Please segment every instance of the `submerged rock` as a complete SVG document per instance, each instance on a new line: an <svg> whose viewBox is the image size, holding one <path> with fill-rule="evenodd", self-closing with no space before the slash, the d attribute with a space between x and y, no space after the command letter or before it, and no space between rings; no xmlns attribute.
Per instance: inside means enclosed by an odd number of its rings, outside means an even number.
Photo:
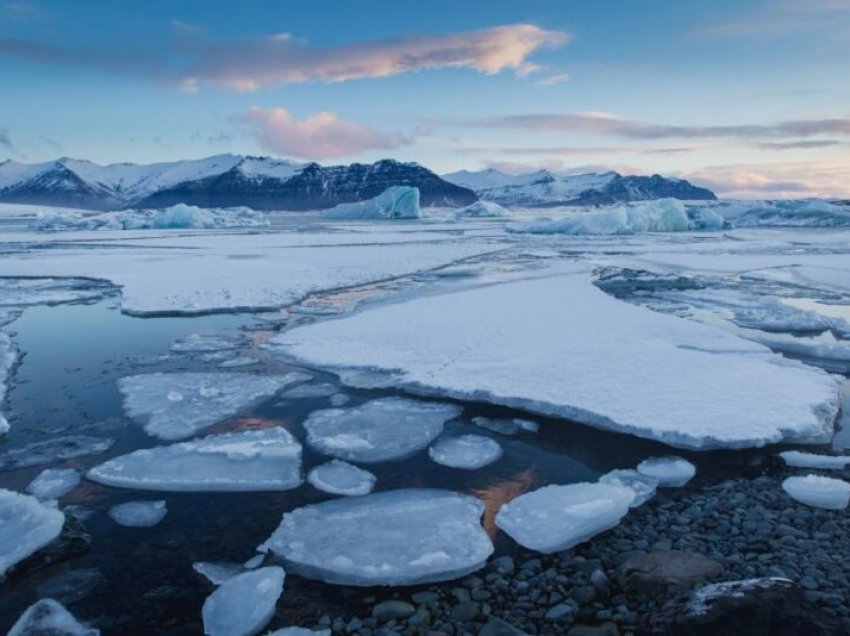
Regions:
<svg viewBox="0 0 850 636"><path fill-rule="evenodd" d="M617 577L622 587L627 591L663 599L717 576L723 572L723 565L703 555L672 550L662 550L633 556L618 568Z"/></svg>

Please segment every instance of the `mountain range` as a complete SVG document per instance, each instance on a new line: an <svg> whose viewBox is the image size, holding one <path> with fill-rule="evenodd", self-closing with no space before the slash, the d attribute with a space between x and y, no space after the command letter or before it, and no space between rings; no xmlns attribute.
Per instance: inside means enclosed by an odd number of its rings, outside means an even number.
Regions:
<svg viewBox="0 0 850 636"><path fill-rule="evenodd" d="M715 199L714 193L681 180L654 175L650 177L622 176L616 173L562 175L541 171L520 175L510 175L494 170L475 172L462 171L440 176L416 163L384 159L371 164L328 166L270 158L226 154L201 159L143 165L128 163L101 165L85 160L66 158L35 164L25 164L10 160L0 163L0 202L63 206L95 210L115 210L129 208L161 208L180 203L209 207L245 206L259 210L298 210L321 209L374 197L390 186L405 185L419 187L422 206L455 207L469 205L480 198L506 205L537 206L605 204L613 202L671 197L687 199Z"/></svg>

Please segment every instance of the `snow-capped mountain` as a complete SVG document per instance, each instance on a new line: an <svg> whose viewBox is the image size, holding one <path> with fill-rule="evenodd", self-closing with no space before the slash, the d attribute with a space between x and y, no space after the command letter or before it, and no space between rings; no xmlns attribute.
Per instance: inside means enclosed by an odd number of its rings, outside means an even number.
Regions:
<svg viewBox="0 0 850 636"><path fill-rule="evenodd" d="M507 206L544 207L566 205L599 205L620 202L666 198L673 198L689 200L712 200L717 198L709 189L697 187L684 180L654 175L649 177L639 176L623 176L615 172L576 174L558 174L545 170L516 175L506 174L493 168L476 172L465 170L443 175L446 181L471 189L483 200L491 201Z"/></svg>
<svg viewBox="0 0 850 636"><path fill-rule="evenodd" d="M143 165L124 163L103 166L83 160L65 158L40 164L24 164L11 161L0 163L0 202L58 205L99 210L112 210L133 207L163 207L183 203L205 207L225 207L242 205L261 210L295 210L318 209L374 197L391 185L419 186L422 205L465 206L478 199L471 190L447 182L418 164L384 160L375 163L325 167L314 163L305 164L265 157L219 155L203 159Z"/></svg>

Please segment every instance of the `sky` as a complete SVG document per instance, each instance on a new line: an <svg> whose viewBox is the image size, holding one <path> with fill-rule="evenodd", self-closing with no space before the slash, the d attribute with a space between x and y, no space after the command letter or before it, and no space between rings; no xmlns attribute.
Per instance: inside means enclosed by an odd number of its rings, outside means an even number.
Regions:
<svg viewBox="0 0 850 636"><path fill-rule="evenodd" d="M686 178L726 196L766 198L822 196L850 197L850 0L593 0L525 0L331 1L197 0L98 1L0 0L0 159L37 163L68 155L101 163L169 161L227 153L274 156L329 164L368 162L387 157L420 163L439 173L496 168L515 173L545 168L565 173L614 169L625 174L662 174Z"/></svg>

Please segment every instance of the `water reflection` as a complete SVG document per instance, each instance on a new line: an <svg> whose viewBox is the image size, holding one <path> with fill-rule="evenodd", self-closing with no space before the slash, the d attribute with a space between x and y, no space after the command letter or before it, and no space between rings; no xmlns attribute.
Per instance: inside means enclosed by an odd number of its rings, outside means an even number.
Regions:
<svg viewBox="0 0 850 636"><path fill-rule="evenodd" d="M483 525L485 530L491 538L494 538L498 530L495 524L495 517L502 505L509 502L529 490L536 480L536 469L531 467L515 474L512 478L496 482L483 489L474 490L473 494L483 501L485 508L483 519Z"/></svg>

